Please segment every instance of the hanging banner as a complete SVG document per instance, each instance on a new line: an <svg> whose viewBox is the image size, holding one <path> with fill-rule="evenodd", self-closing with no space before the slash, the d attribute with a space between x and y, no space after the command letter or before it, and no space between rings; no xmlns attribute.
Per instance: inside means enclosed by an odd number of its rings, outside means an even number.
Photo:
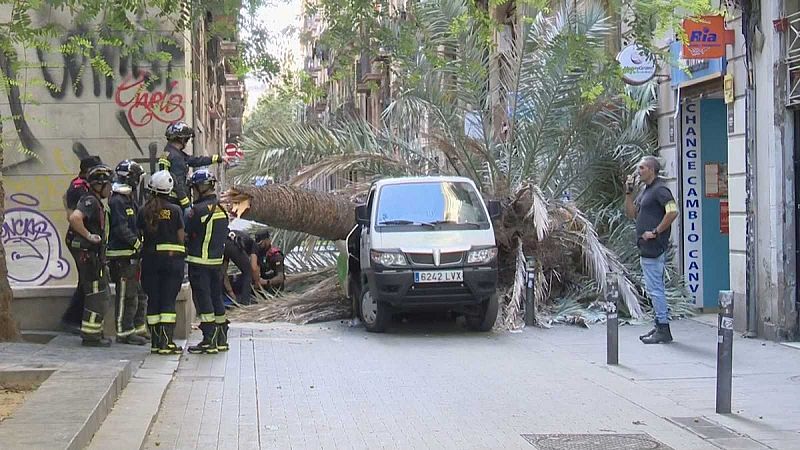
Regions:
<svg viewBox="0 0 800 450"><path fill-rule="evenodd" d="M699 101L684 101L681 112L682 162L682 198L683 266L686 285L695 306L703 307L702 224L702 184L704 168L701 163L700 128L700 106Z"/></svg>
<svg viewBox="0 0 800 450"><path fill-rule="evenodd" d="M697 21L690 19L683 20L683 28L689 40L683 46L683 58L690 59L711 59L722 58L726 56L726 45L730 44L733 45L735 38L733 30L726 30L724 18L719 15L701 16Z"/></svg>

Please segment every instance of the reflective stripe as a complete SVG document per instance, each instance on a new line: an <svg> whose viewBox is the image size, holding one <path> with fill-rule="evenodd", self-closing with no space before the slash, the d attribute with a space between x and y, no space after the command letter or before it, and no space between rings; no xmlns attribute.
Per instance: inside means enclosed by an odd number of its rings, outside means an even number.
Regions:
<svg viewBox="0 0 800 450"><path fill-rule="evenodd" d="M92 282L92 292L95 294L99 292L99 280L98 282L97 280ZM102 277L102 274L101 275Z"/></svg>
<svg viewBox="0 0 800 450"><path fill-rule="evenodd" d="M134 331L137 333L143 333L147 331L147 327L144 325L140 325L136 327L135 327ZM159 318L161 317L159 316L158 316Z"/></svg>
<svg viewBox="0 0 800 450"><path fill-rule="evenodd" d="M184 245L178 244L160 244L156 245L156 250L159 251L171 251L183 253L185 252L185 248Z"/></svg>
<svg viewBox="0 0 800 450"><path fill-rule="evenodd" d="M176 323L177 315L176 313L161 313L160 315L160 319L162 323L166 323L170 324L172 323Z"/></svg>
<svg viewBox="0 0 800 450"><path fill-rule="evenodd" d="M111 218L110 209L107 204L104 206L105 220L105 228L104 232L105 238L103 242L107 244L109 240Z"/></svg>
<svg viewBox="0 0 800 450"><path fill-rule="evenodd" d="M99 323L95 323L84 321L81 322L82 328L94 329L98 329L99 330L102 326L103 325Z"/></svg>
<svg viewBox="0 0 800 450"><path fill-rule="evenodd" d="M154 315L147 315L147 321L148 325L156 325L160 323L160 314L156 314Z"/></svg>
<svg viewBox="0 0 800 450"><path fill-rule="evenodd" d="M188 198L184 197L184 198L180 200L180 205L184 207L189 206L190 202L190 201Z"/></svg>
<svg viewBox="0 0 800 450"><path fill-rule="evenodd" d="M226 315L216 315L215 318L215 322L218 324L225 324L227 320L226 317Z"/></svg>
<svg viewBox="0 0 800 450"><path fill-rule="evenodd" d="M142 244L142 243L141 239L137 239L134 245L134 249L137 250L139 250Z"/></svg>
<svg viewBox="0 0 800 450"><path fill-rule="evenodd" d="M215 321L215 317L213 313L209 314L200 314L200 321L204 323L210 323Z"/></svg>
<svg viewBox="0 0 800 450"><path fill-rule="evenodd" d="M220 160L220 156L216 154L215 153L212 157L212 163L216 163Z"/></svg>
<svg viewBox="0 0 800 450"><path fill-rule="evenodd" d="M205 234L200 257L191 255L186 258L187 263L191 263L205 265L221 265L223 262L223 257L217 258L209 258L209 253L212 236L213 234L214 222L218 220L228 220L227 214L223 211L215 211L207 220L205 223Z"/></svg>
<svg viewBox="0 0 800 450"><path fill-rule="evenodd" d="M158 159L158 166L159 164L161 170L168 170L171 166L171 162L166 158L163 157Z"/></svg>
<svg viewBox="0 0 800 450"><path fill-rule="evenodd" d="M120 280L120 291L118 295L119 300L118 304L117 327L117 334L121 336L122 330L122 318L124 314L125 305L126 281L124 278Z"/></svg>
<svg viewBox="0 0 800 450"><path fill-rule="evenodd" d="M131 335L135 333L135 330L132 329L128 331L119 331L116 333L117 337L126 337Z"/></svg>
<svg viewBox="0 0 800 450"><path fill-rule="evenodd" d="M200 257L190 255L186 257L186 262L196 264L213 266L220 265L223 263L224 258L204 259Z"/></svg>
<svg viewBox="0 0 800 450"><path fill-rule="evenodd" d="M106 254L108 257L127 256L131 256L135 254L135 250L108 250Z"/></svg>
<svg viewBox="0 0 800 450"><path fill-rule="evenodd" d="M134 214L134 210L131 208L127 208L126 211L126 215L133 216Z"/></svg>

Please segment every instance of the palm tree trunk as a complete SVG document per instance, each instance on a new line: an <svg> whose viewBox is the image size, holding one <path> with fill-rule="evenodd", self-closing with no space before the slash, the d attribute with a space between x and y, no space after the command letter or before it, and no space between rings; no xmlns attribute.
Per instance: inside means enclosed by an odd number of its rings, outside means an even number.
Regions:
<svg viewBox="0 0 800 450"><path fill-rule="evenodd" d="M5 249L0 241L0 341L19 340L19 332L16 324L11 314L11 303L13 299L12 289L8 280L8 274L6 262ZM0 174L0 223L4 223L4 202L5 194L3 185L2 174ZM0 171L3 164L2 117L0 117Z"/></svg>
<svg viewBox="0 0 800 450"><path fill-rule="evenodd" d="M281 184L272 184L264 187L242 186L234 186L223 196L234 204L245 205L249 202L249 208L239 216L245 219L254 220L277 228L303 232L326 239L335 240L345 239L355 225L354 203L344 196L325 192L310 191L299 187Z"/></svg>

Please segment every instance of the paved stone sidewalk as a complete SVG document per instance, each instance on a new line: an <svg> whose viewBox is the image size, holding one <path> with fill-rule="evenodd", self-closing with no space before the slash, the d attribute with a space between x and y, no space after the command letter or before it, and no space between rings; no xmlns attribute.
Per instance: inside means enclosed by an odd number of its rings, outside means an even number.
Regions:
<svg viewBox="0 0 800 450"><path fill-rule="evenodd" d="M9 418L0 424L0 449L79 449L85 446L100 426L133 373L148 353L148 347L114 345L110 348L82 348L80 337L57 333L55 338L45 344L37 344L28 342L10 343L0 343L0 375L17 377L23 380L27 377L37 377L39 373L44 381ZM46 333L38 333L34 336L47 337Z"/></svg>
<svg viewBox="0 0 800 450"><path fill-rule="evenodd" d="M204 449L429 448L534 449L521 435L557 433L644 433L674 449L759 448L800 449L800 352L777 344L737 338L735 350L734 409L740 413L727 417L714 414L715 329L687 319L673 325L676 344L646 347L635 338L645 327L622 327L621 367L606 367L604 325L587 330L571 327L489 335L466 332L458 324L441 322L400 324L391 334L376 335L338 323L304 326L281 324L240 326L232 331L232 351L214 356L184 355L143 449Z"/></svg>

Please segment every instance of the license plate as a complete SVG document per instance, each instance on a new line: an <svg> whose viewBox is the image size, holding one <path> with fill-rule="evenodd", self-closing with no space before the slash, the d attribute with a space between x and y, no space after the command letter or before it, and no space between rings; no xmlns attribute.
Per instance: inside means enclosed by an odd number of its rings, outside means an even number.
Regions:
<svg viewBox="0 0 800 450"><path fill-rule="evenodd" d="M463 271L459 270L450 270L448 271L430 271L414 272L414 279L415 283L435 283L458 282L463 282Z"/></svg>

